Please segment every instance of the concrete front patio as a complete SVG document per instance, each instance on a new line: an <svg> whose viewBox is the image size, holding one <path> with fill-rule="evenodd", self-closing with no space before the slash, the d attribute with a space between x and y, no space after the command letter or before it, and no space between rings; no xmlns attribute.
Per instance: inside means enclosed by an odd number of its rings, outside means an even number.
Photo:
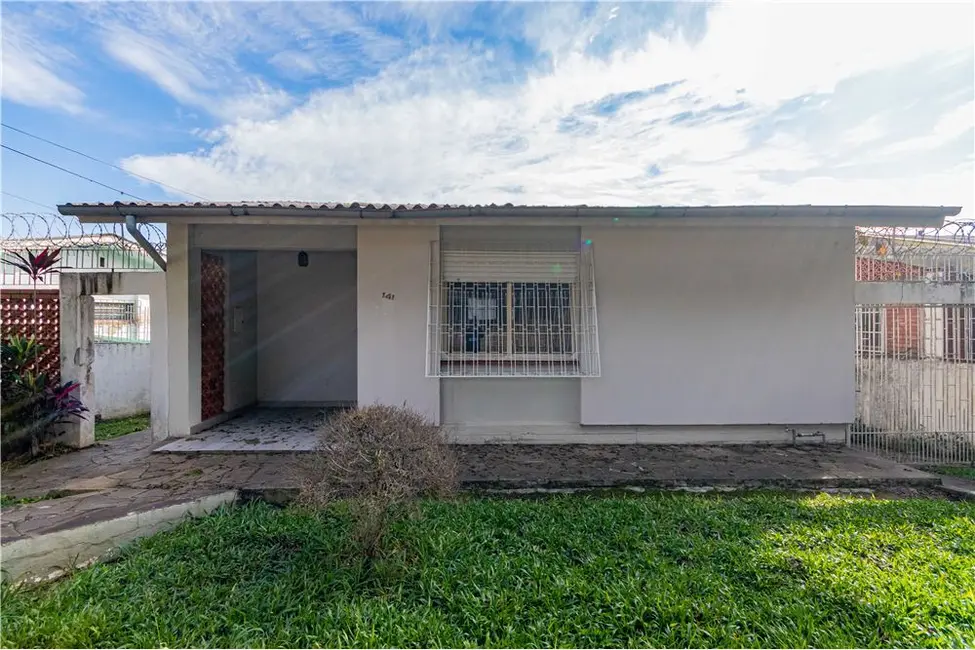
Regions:
<svg viewBox="0 0 975 650"><path fill-rule="evenodd" d="M312 451L316 448L317 440L316 432L325 421L328 410L319 408L256 408L248 410L237 416L199 433L164 444L154 451L162 453L184 453L207 452L234 453L271 453Z"/></svg>

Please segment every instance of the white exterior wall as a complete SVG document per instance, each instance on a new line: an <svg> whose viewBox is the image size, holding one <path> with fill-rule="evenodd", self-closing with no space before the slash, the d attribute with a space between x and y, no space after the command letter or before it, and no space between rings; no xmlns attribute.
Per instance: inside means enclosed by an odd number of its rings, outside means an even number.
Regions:
<svg viewBox="0 0 975 650"><path fill-rule="evenodd" d="M639 229L585 228L583 237L593 240L602 377L581 380L581 422L585 425L792 425L852 422L854 414L853 239L850 228L820 229L767 228L761 229Z"/></svg>
<svg viewBox="0 0 975 650"><path fill-rule="evenodd" d="M407 404L455 428L463 441L604 442L739 442L789 439L786 427L825 431L831 439L841 439L854 414L852 233L849 228L795 228L789 227L709 228L678 226L551 228L593 241L602 377L587 379L522 378L435 379L425 377L430 244L442 235L439 225L363 224L349 237L347 227L299 226L300 238L277 226L199 226L198 241L208 247L265 249L258 253L257 389L260 402L355 400L359 403ZM178 226L170 226L170 270L183 278L183 291L172 290L169 297L193 307L181 325L171 310L169 321L187 329L183 343L172 335L191 380L187 421L199 421L198 299L194 305L192 264L171 259L181 244ZM288 387L294 373L329 368L329 363L309 364L305 346L343 338L356 358L330 377ZM315 244L341 250L352 242L355 273L336 285L320 280L306 283L298 272L316 269ZM302 319L309 318L308 303L330 305L336 286L355 287L353 302L340 313L354 315L354 327L327 336L321 331L336 324L326 318L302 331ZM516 226L482 227L448 226L447 238L508 238ZM311 254L310 268L300 270L293 257L297 249ZM313 392L321 387L351 385L354 392ZM292 339L287 350L274 351L275 340ZM547 228L525 228L533 237ZM337 267L329 275L344 277ZM312 356L327 357L324 348Z"/></svg>
<svg viewBox="0 0 975 650"><path fill-rule="evenodd" d="M580 391L579 378L539 378L454 378L441 380L441 392L442 422L455 428L462 437L477 430L524 431L540 426L576 426L580 420L579 399Z"/></svg>
<svg viewBox="0 0 975 650"><path fill-rule="evenodd" d="M167 432L168 436L186 437L200 420L200 333L199 250L192 247L193 227L180 224L167 224L166 319L168 338L167 364L168 368L168 419Z"/></svg>
<svg viewBox="0 0 975 650"><path fill-rule="evenodd" d="M261 404L287 404L322 405L356 401L357 348L356 319L356 253L352 251L323 251L306 250L309 256L309 266L298 267L296 253L289 251L261 251L257 253L258 290L257 295L258 316L257 323L257 398Z"/></svg>
<svg viewBox="0 0 975 650"><path fill-rule="evenodd" d="M260 250L301 251L354 250L356 246L356 226L296 225L279 226L275 225L223 225L193 225L195 245L201 249L214 250Z"/></svg>
<svg viewBox="0 0 975 650"><path fill-rule="evenodd" d="M123 417L151 411L151 360L150 343L121 343L95 342L94 347L94 356L95 396L92 410L94 414L106 419Z"/></svg>
<svg viewBox="0 0 975 650"><path fill-rule="evenodd" d="M430 250L432 242L438 239L438 228L419 226L397 227L365 226L359 228L357 238L358 280L358 404L365 405L376 403L409 405L439 422L440 414L440 380L425 377L425 361Z"/></svg>
<svg viewBox="0 0 975 650"><path fill-rule="evenodd" d="M229 412L254 404L258 397L258 351L257 253L249 251L234 251L225 253L225 261L228 277L225 342L225 366L226 370L225 393L225 410Z"/></svg>

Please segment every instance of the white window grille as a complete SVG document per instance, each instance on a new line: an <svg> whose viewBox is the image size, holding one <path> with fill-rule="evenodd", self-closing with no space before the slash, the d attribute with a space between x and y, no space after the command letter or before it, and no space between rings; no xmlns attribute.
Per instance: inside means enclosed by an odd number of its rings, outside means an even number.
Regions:
<svg viewBox="0 0 975 650"><path fill-rule="evenodd" d="M512 250L509 245L479 244L477 248L467 248L433 242L431 249L428 325L427 377L594 377L600 374L592 245L586 245L580 250Z"/></svg>
<svg viewBox="0 0 975 650"><path fill-rule="evenodd" d="M94 304L94 337L97 342L132 342L145 343L150 341L150 305L148 301L136 300L137 301L107 300L96 296Z"/></svg>
<svg viewBox="0 0 975 650"><path fill-rule="evenodd" d="M131 322L135 321L135 304L131 302L99 301L94 304L94 320L99 321L118 321Z"/></svg>
<svg viewBox="0 0 975 650"><path fill-rule="evenodd" d="M857 346L857 352L861 355L880 355L884 353L884 314L883 307L865 305L857 307L857 333L858 337Z"/></svg>
<svg viewBox="0 0 975 650"><path fill-rule="evenodd" d="M963 361L970 362L975 361L975 307L968 305L945 305L944 312L945 359L952 361Z"/></svg>

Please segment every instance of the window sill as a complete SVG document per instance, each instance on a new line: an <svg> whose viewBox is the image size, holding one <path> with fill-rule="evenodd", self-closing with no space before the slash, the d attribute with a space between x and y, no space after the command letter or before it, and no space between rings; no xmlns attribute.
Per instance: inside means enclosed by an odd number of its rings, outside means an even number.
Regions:
<svg viewBox="0 0 975 650"><path fill-rule="evenodd" d="M436 376L442 378L532 378L561 378L586 377L592 375L583 371L578 362L574 360L564 361L471 361L442 361Z"/></svg>

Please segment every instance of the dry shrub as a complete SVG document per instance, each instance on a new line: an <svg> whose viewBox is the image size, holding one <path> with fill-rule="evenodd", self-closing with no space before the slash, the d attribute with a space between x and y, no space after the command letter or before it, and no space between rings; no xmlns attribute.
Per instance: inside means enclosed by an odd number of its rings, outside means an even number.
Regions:
<svg viewBox="0 0 975 650"><path fill-rule="evenodd" d="M329 418L322 429L317 450L309 455L299 501L304 505L320 509L342 500L347 501L353 521L353 540L357 550L369 563L381 553L383 539L392 524L411 513L416 500L426 496L447 497L457 489L457 468L455 459L442 428L406 406L373 405L341 412Z"/></svg>

